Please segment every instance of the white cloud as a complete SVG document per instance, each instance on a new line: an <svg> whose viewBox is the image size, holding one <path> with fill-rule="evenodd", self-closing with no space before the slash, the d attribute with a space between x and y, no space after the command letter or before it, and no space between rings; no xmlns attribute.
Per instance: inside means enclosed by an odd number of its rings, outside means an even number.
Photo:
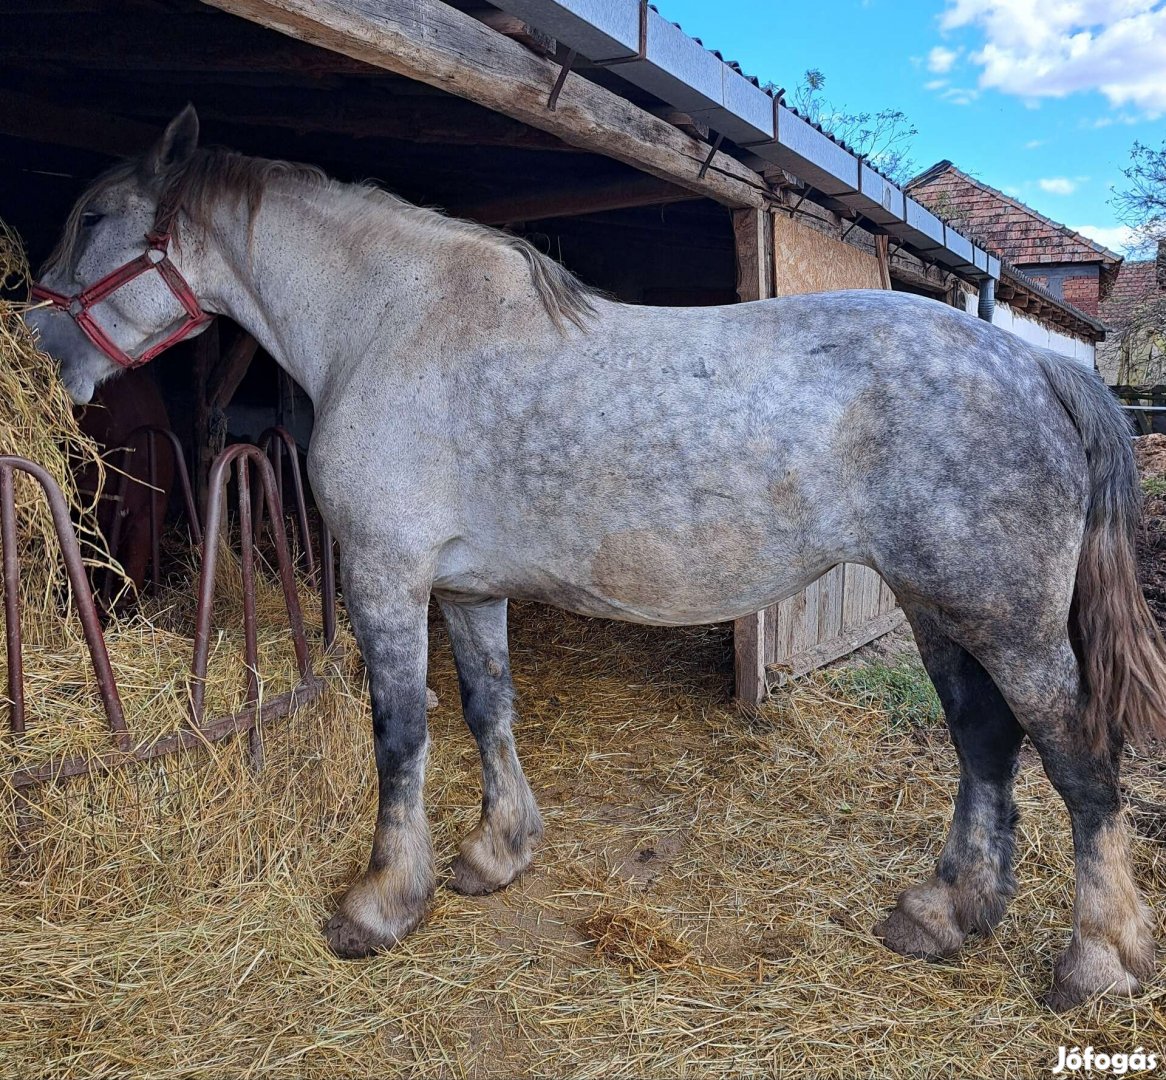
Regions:
<svg viewBox="0 0 1166 1080"><path fill-rule="evenodd" d="M942 100L946 101L952 104L962 106L971 104L979 96L979 92L973 88L949 87L940 95Z"/></svg>
<svg viewBox="0 0 1166 1080"><path fill-rule="evenodd" d="M1115 226L1071 225L1070 228L1114 251L1123 254L1137 246L1137 236L1130 227L1121 225Z"/></svg>
<svg viewBox="0 0 1166 1080"><path fill-rule="evenodd" d="M1082 121L1082 126L1095 129L1107 128L1116 124L1131 125L1138 123L1138 117L1125 113L1120 113L1115 115L1107 115L1098 117L1090 121Z"/></svg>
<svg viewBox="0 0 1166 1080"><path fill-rule="evenodd" d="M940 78L928 81L925 85L924 88L929 91L935 91L946 87L949 80Z"/></svg>
<svg viewBox="0 0 1166 1080"><path fill-rule="evenodd" d="M1040 139L1033 139L1028 141L1024 144L1024 148L1028 150L1036 149L1046 144L1048 140Z"/></svg>
<svg viewBox="0 0 1166 1080"><path fill-rule="evenodd" d="M1070 195L1077 189L1077 182L1065 177L1042 178L1037 183L1044 192L1055 195L1066 196Z"/></svg>
<svg viewBox="0 0 1166 1080"><path fill-rule="evenodd" d="M1166 112L1166 4L1159 0L950 0L939 24L944 31L973 26L983 33L983 48L969 54L969 59L981 68L980 85L1033 100L1091 90L1103 93L1113 107L1130 106L1153 118Z"/></svg>
<svg viewBox="0 0 1166 1080"><path fill-rule="evenodd" d="M930 51L927 58L927 66L930 71L937 74L944 74L949 73L963 49L952 50L941 46L935 46Z"/></svg>

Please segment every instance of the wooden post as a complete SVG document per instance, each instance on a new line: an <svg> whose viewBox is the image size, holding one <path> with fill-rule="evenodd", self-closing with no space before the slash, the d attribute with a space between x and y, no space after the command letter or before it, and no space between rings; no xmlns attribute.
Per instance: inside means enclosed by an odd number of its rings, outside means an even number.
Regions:
<svg viewBox="0 0 1166 1080"><path fill-rule="evenodd" d="M774 236L771 216L767 211L749 208L732 211L737 265L737 293L742 302L766 299L773 295ZM734 621L734 652L735 696L738 701L754 705L763 701L767 693L766 674L767 654L766 611L761 611Z"/></svg>

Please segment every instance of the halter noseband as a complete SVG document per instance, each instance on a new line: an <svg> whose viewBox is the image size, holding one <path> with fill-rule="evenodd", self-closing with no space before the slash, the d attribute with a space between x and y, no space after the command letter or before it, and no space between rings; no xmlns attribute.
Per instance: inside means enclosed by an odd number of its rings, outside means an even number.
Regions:
<svg viewBox="0 0 1166 1080"><path fill-rule="evenodd" d="M128 370L144 365L168 348L206 326L213 318L204 312L195 293L168 255L171 234L168 228L159 228L160 220L145 238L148 246L142 254L118 267L78 294L68 295L54 291L36 282L30 291L32 299L46 302L71 316L91 343L116 364ZM184 314L165 335L135 356L119 347L99 324L90 310L122 286L152 270L156 270L164 283L182 308Z"/></svg>

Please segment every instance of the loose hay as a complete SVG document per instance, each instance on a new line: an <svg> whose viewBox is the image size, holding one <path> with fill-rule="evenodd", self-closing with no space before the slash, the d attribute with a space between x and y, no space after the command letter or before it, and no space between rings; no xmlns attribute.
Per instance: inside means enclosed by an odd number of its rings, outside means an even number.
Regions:
<svg viewBox="0 0 1166 1080"><path fill-rule="evenodd" d="M95 506L81 498L74 477L88 464L104 471L97 445L79 430L67 391L57 375L55 363L38 348L33 333L20 317L27 305L0 298L0 454L26 457L43 466L55 478L73 511L83 556L92 565L109 565L108 555L96 527ZM19 473L14 482L22 573L22 606L29 616L28 634L34 642L41 631L58 636L72 625L54 618L69 587L57 557L57 544L52 520L37 482ZM0 220L0 290L24 291L29 271L22 247L16 235Z"/></svg>
<svg viewBox="0 0 1166 1080"><path fill-rule="evenodd" d="M649 971L666 972L684 967L691 958L691 951L658 919L631 906L614 911L606 901L599 909L581 923L579 928L585 937L594 940L595 956L612 961L629 975Z"/></svg>
<svg viewBox="0 0 1166 1080"><path fill-rule="evenodd" d="M125 773L119 789L95 779L53 794L44 837L25 861L11 865L0 907L0 1077L289 1077L638 1077L780 1075L807 1077L1047 1076L1062 1043L1115 1051L1166 1047L1161 979L1136 1003L1099 1005L1057 1018L1034 1001L1069 933L1072 846L1062 805L1027 751L1018 784L1020 894L994 937L971 941L951 964L925 964L889 954L868 933L900 888L930 873L950 817L957 765L940 726L903 728L876 707L849 704L823 675L803 680L753 715L730 707L727 630L658 630L584 620L533 606L514 605L512 653L523 714L518 745L547 820L547 839L530 871L500 895L466 899L440 887L427 922L396 951L365 963L338 963L327 954L318 928L369 851L375 792L368 714L353 641L344 635L322 699L266 733L267 768L251 773L243 739ZM426 788L440 867L478 816L478 755L458 712L456 678L443 628L435 621L429 678L442 703L429 717L433 742ZM601 910L689 950L683 964L634 970L595 952L595 937L577 929ZM1136 844L1137 874L1161 922L1166 873L1161 844ZM1146 763L1131 759L1130 789L1148 799L1162 783Z"/></svg>

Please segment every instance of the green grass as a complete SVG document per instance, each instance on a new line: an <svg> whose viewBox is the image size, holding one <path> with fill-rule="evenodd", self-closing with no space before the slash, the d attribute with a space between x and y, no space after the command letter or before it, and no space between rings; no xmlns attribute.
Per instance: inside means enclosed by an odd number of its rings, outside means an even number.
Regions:
<svg viewBox="0 0 1166 1080"><path fill-rule="evenodd" d="M1142 486L1145 496L1166 497L1166 476L1154 476L1142 478Z"/></svg>
<svg viewBox="0 0 1166 1080"><path fill-rule="evenodd" d="M837 668L826 673L829 680L843 695L859 704L879 709L887 714L892 725L929 727L942 724L944 720L942 708L934 689L922 665L916 662L903 662L894 666L874 665Z"/></svg>

